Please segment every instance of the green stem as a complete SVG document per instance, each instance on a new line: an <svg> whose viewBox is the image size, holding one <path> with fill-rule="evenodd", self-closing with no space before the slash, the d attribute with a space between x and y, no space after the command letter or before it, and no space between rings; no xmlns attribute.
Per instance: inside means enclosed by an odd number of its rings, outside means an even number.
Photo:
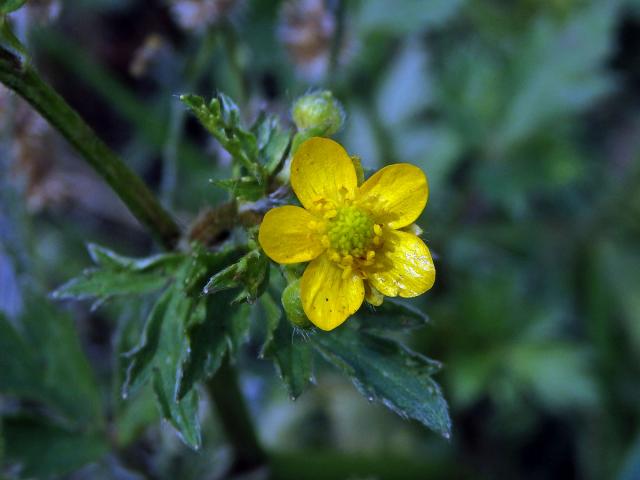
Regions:
<svg viewBox="0 0 640 480"><path fill-rule="evenodd" d="M230 473L235 475L253 471L267 464L267 457L259 442L248 410L242 393L239 386L236 371L226 358L218 370L208 383L208 391L218 413L218 419L234 452L234 462Z"/></svg>
<svg viewBox="0 0 640 480"><path fill-rule="evenodd" d="M0 81L27 101L55 128L72 144L95 171L106 181L139 221L169 250L175 246L180 235L180 230L172 218L163 208L154 195L137 175L99 139L95 133L52 87L41 78L30 63L23 63L15 54L0 46Z"/></svg>

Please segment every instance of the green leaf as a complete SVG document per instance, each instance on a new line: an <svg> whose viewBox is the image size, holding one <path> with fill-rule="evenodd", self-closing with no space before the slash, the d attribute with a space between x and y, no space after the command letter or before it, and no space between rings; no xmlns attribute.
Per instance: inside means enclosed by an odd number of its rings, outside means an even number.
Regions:
<svg viewBox="0 0 640 480"><path fill-rule="evenodd" d="M145 323L145 326L139 343L135 349L125 355L131 359L127 372L127 376L123 388L123 397L128 397L130 391L134 391L149 380L158 351L164 320L168 313L169 308L173 299L174 292L174 288L168 288L155 303Z"/></svg>
<svg viewBox="0 0 640 480"><path fill-rule="evenodd" d="M260 185L265 185L265 172L258 160L259 153L257 141L255 135L241 127L239 109L230 98L222 94L220 94L207 105L203 98L195 95L183 95L179 98L191 110L201 123L228 152L237 163L246 169L247 173L254 177Z"/></svg>
<svg viewBox="0 0 640 480"><path fill-rule="evenodd" d="M195 450L199 449L201 445L201 437L200 426L198 416L198 405L199 399L198 392L194 389L190 391L185 397L180 400L176 399L174 395L174 390L175 380L159 370L155 370L153 380L153 387L162 414L174 427L177 431L181 439L189 446Z"/></svg>
<svg viewBox="0 0 640 480"><path fill-rule="evenodd" d="M174 271L182 262L184 255L180 253L163 253L141 258L128 257L116 253L106 248L96 244L88 244L87 247L91 258L95 264L104 269L117 270L125 270L134 272L161 271Z"/></svg>
<svg viewBox="0 0 640 480"><path fill-rule="evenodd" d="M6 459L9 464L16 464L21 466L21 477L26 478L45 478L55 475L65 475L87 464L98 460L109 451L106 438L95 433L72 431L66 430L41 418L18 418L4 418L4 433L6 441Z"/></svg>
<svg viewBox="0 0 640 480"><path fill-rule="evenodd" d="M235 353L248 338L250 325L249 307L245 304L232 306L233 296L232 292L222 292L207 298L206 313L195 322L191 322L186 334L190 345L190 355L186 357L182 367L183 372L178 389L178 398L181 398L194 387L197 382L204 381L213 376L220 366L226 352Z"/></svg>
<svg viewBox="0 0 640 480"><path fill-rule="evenodd" d="M292 137L290 132L281 129L279 120L275 116L262 114L253 125L252 130L256 137L260 163L265 166L266 171L270 174L275 173L284 162L288 153Z"/></svg>
<svg viewBox="0 0 640 480"><path fill-rule="evenodd" d="M133 258L120 255L96 244L88 244L88 251L97 268L86 269L80 276L71 280L51 293L51 297L55 299L79 299L96 298L104 300L113 296L128 295L141 295L161 289L167 284L169 275L173 273L183 261L185 256L181 254L172 253L155 255L143 258Z"/></svg>
<svg viewBox="0 0 640 480"><path fill-rule="evenodd" d="M93 426L100 427L103 421L102 404L93 372L83 352L73 323L69 317L55 310L43 298L33 297L27 304L26 310L20 319L21 333L0 314L0 368L3 373L0 377L0 392L17 396L23 399L43 403L68 425L79 427Z"/></svg>
<svg viewBox="0 0 640 480"><path fill-rule="evenodd" d="M189 322L198 321L190 317L201 314L200 299L195 299L188 295L187 290L193 280L191 276L198 269L196 265L201 256L195 255L186 259L180 268L173 283L161 296L150 313L139 345L129 354L131 362L127 372L127 378L122 392L125 396L145 383L152 377L152 383L162 414L178 431L181 437L191 448L198 449L201 443L197 412L197 392L192 389L181 402L177 397L178 388L182 375L182 365L189 350L189 346L185 331Z"/></svg>
<svg viewBox="0 0 640 480"><path fill-rule="evenodd" d="M369 400L381 403L402 417L415 419L447 438L451 436L451 422L449 417L447 404L438 384L430 377L440 368L440 364L408 349L399 343L342 327L329 333L319 332L311 338L313 345L325 359L350 377L358 390Z"/></svg>
<svg viewBox="0 0 640 480"><path fill-rule="evenodd" d="M140 295L159 290L167 284L167 278L156 273L146 273L123 271L114 271L98 269L89 269L84 271L80 277L74 278L51 293L52 299L74 299L78 300L92 298L107 299L114 296L127 295Z"/></svg>
<svg viewBox="0 0 640 480"><path fill-rule="evenodd" d="M295 333L288 321L280 320L279 324L273 333L272 338L263 346L263 356L273 359L278 372L293 400L299 397L313 380L313 359L312 352L308 338L299 332Z"/></svg>
<svg viewBox="0 0 640 480"><path fill-rule="evenodd" d="M141 435L146 428L155 423L160 419L160 413L155 404L156 400L154 392L150 386L141 389L134 395L130 396L125 402L121 402L114 418L115 426L115 441L118 447L125 448L141 436Z"/></svg>
<svg viewBox="0 0 640 480"><path fill-rule="evenodd" d="M203 293L209 295L227 289L241 287L241 291L234 301L237 302L245 300L250 303L256 300L264 291L268 283L269 275L269 261L265 254L260 250L252 250L238 261L214 275L207 283L204 287Z"/></svg>
<svg viewBox="0 0 640 480"><path fill-rule="evenodd" d="M26 2L26 0L0 0L0 15L4 15L12 12L22 7Z"/></svg>
<svg viewBox="0 0 640 480"><path fill-rule="evenodd" d="M216 180L212 182L215 185L230 190L233 196L241 200L254 201L259 200L264 194L264 188L252 177L245 176L237 179L232 179Z"/></svg>
<svg viewBox="0 0 640 480"><path fill-rule="evenodd" d="M283 317L283 313L281 308L269 293L264 293L260 298L260 304L264 312L266 333L262 348L261 347L260 357L264 357L274 340L275 331Z"/></svg>
<svg viewBox="0 0 640 480"><path fill-rule="evenodd" d="M428 316L420 310L414 307L405 304L398 301L387 298L381 306L375 307L363 308L358 312L357 316L360 320L361 329L374 333L381 333L387 331L410 331L425 326L429 320Z"/></svg>

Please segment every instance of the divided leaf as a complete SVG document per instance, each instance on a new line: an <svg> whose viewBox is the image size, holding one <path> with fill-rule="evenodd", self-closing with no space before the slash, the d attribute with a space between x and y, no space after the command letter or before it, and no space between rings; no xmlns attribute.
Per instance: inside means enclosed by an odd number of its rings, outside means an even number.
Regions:
<svg viewBox="0 0 640 480"><path fill-rule="evenodd" d="M90 256L96 265L102 268L116 270L122 269L123 270L139 272L150 271L174 271L182 262L184 255L179 253L164 253L152 255L148 257L139 258L124 256L97 244L89 243L87 247Z"/></svg>
<svg viewBox="0 0 640 480"><path fill-rule="evenodd" d="M127 372L127 379L123 388L123 395L128 395L129 391L137 389L152 377L154 390L163 416L177 429L185 443L196 450L201 445L200 430L197 415L197 393L194 388L181 402L177 397L178 386L182 376L182 364L189 350L188 340L184 332L193 315L203 311L198 304L201 300L193 298L187 294L186 289L195 268L193 264L196 257L186 259L172 284L162 295L149 315L140 343L130 354L132 360Z"/></svg>
<svg viewBox="0 0 640 480"><path fill-rule="evenodd" d="M183 260L185 255L175 253L161 254L139 259L123 256L95 244L89 244L88 248L91 258L98 267L85 270L80 276L69 281L51 293L51 297L55 299L81 299L94 298L105 300L113 296L128 295L140 295L159 290L167 284L168 278Z"/></svg>
<svg viewBox="0 0 640 480"><path fill-rule="evenodd" d="M241 287L241 291L234 300L234 303L245 301L252 303L263 293L268 283L269 275L269 261L265 254L260 250L252 250L235 263L214 275L207 283L204 287L203 293L209 295L227 289Z"/></svg>
<svg viewBox="0 0 640 480"><path fill-rule="evenodd" d="M64 284L51 293L52 299L72 299L81 300L90 298L107 299L114 296L127 295L140 295L159 290L167 284L167 279L154 273L145 273L122 271L114 271L99 269L87 269L81 275Z"/></svg>
<svg viewBox="0 0 640 480"><path fill-rule="evenodd" d="M242 127L238 108L230 98L223 94L218 94L216 98L212 98L208 106L202 97L194 95L181 95L180 99L194 114L200 122L232 157L238 164L245 168L247 172L261 185L265 184L265 171L258 161L258 147L255 135Z"/></svg>
<svg viewBox="0 0 640 480"><path fill-rule="evenodd" d="M430 376L440 369L440 364L408 349L402 345L394 341L377 337L343 327L328 333L319 332L311 338L313 345L326 360L351 378L355 386L367 399L381 403L402 417L415 419L447 438L451 436L451 422L449 417L447 404L438 385Z"/></svg>

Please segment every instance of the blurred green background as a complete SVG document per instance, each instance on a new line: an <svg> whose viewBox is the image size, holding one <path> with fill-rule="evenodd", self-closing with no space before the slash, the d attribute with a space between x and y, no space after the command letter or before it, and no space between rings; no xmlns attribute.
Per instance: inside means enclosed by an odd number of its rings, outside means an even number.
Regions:
<svg viewBox="0 0 640 480"><path fill-rule="evenodd" d="M269 363L256 360L258 345L251 345L244 354L242 383L263 442L278 460L283 479L290 465L302 465L307 478L407 478L640 479L640 3L636 0L403 0L307 0L286 2L250 0L95 0L55 1L33 0L11 18L44 76L158 193L186 226L201 208L223 200L225 193L207 180L228 177L229 159L185 112L176 95L191 92L208 96L220 90L235 98L249 121L265 108L289 122L292 101L315 88L330 88L345 107L347 122L336 138L370 170L393 162L411 162L425 170L430 182L430 200L420 222L439 274L434 289L411 303L429 314L431 325L405 339L413 348L445 363L438 377L451 408L454 434L450 442L361 398L349 383L326 368L317 369L317 386L292 403ZM27 331L23 345L0 331L0 348L37 351L34 355L57 366L38 391L44 405L26 405L14 396L0 396L5 443L0 442L1 477L22 478L16 458L36 467L25 477L201 479L222 478L229 454L215 420L203 407L204 450L191 453L160 420L148 392L124 402L118 395L122 372L118 354L133 331L139 332L148 304L119 302L91 309L89 305L51 303L46 294L90 264L84 245L92 241L135 256L153 252L151 240L109 190L36 114L2 87L0 95L0 311L9 321L21 317ZM114 439L108 446L85 431L63 431L23 414L45 408L49 402L81 415L103 417ZM21 374L0 364L0 378Z"/></svg>

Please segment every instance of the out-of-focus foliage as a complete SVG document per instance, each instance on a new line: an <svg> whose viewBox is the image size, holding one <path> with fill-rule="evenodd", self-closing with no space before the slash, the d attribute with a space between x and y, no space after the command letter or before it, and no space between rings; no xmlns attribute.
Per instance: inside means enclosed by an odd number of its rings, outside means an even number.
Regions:
<svg viewBox="0 0 640 480"><path fill-rule="evenodd" d="M280 478L296 478L296 465L322 465L323 478L350 478L351 474L376 478L637 478L640 466L640 249L640 96L640 9L636 0L398 1L366 0L274 2L236 1L227 11L184 17L189 1L66 2L57 21L44 25L31 2L8 17L46 77L162 196L188 225L199 209L233 196L252 202L269 189L263 180L279 171L293 141L287 130L293 100L315 88L328 89L344 104L346 119L337 137L370 170L395 161L420 165L430 180L430 202L420 222L439 272L434 290L409 304L386 302L377 312L363 311L334 346L289 325L279 308L280 277L274 269L268 279L240 274L262 261L249 251L228 253L246 260L215 280L210 297L182 297L192 259L181 255L154 255L146 237L108 194L58 189L61 171L77 185L96 185L62 142L53 142L44 159L32 140L52 133L24 111L19 99L0 90L0 393L2 473L10 478L59 476L84 466L72 478L137 478L221 478L229 461L217 420L204 407L207 397L196 385L217 370L226 352L233 350L244 372L242 384L263 441L274 453ZM449 442L366 401L327 363L335 363L351 377L398 345L395 340L378 340L381 328L412 347L405 355L415 384L422 382L421 372L436 367L421 354L441 360L443 367L434 377L450 403L453 433ZM229 182L234 144L225 153L189 115L179 96L193 92L218 104L186 96L190 109L219 115L205 127L219 139L232 133L253 156L241 159L247 175ZM228 319L224 310L238 293L252 299L260 292L265 295L229 322L202 320L202 305ZM377 387L378 377L393 378L394 370L378 370L363 393L395 409L397 390L415 387L403 380L391 392ZM56 290L53 296L97 298L96 310L48 300L42 292ZM415 399L422 412L401 404L411 417L438 416L438 402ZM90 252L96 266L67 284L90 264L83 245L91 241L131 255L130 259L93 246ZM202 447L191 453L158 419L161 415L179 428L185 442ZM355 328L368 339L366 350L356 355L348 343ZM168 342L182 321L186 326L185 343ZM196 287L203 288L212 275L197 276ZM179 362L186 349L192 349L189 363ZM237 108L218 92L226 92L238 102ZM277 371L257 356L273 358ZM121 386L126 381L129 396L123 401ZM0 2L0 12L13 2Z"/></svg>

